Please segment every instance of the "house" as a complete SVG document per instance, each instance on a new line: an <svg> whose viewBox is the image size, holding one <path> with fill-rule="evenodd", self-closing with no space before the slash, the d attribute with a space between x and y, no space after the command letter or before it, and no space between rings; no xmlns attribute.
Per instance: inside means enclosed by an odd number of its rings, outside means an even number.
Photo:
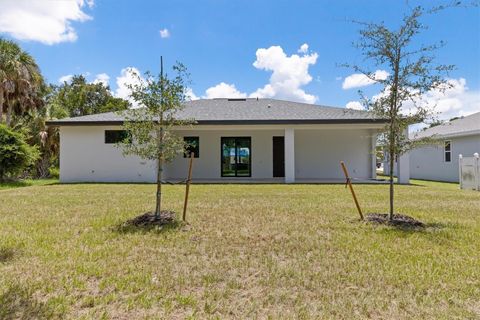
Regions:
<svg viewBox="0 0 480 320"><path fill-rule="evenodd" d="M440 139L440 144L434 144L415 149L410 152L410 174L411 178L420 179L453 182L459 182L459 165L458 161L460 153L465 157L472 157L474 153L480 153L480 112L474 114L444 123L444 124L432 127L417 133L412 137L415 138L431 137Z"/></svg>
<svg viewBox="0 0 480 320"><path fill-rule="evenodd" d="M200 182L338 182L345 181L339 163L345 161L352 177L365 181L376 179L376 160L375 153L376 137L385 124L385 120L376 118L368 112L287 101L249 98L245 99L205 99L186 102L185 108L175 116L179 119L196 119L196 125L176 128L176 133L195 146L193 181ZM60 182L154 182L156 178L156 163L143 160L135 156L124 156L115 143L122 139L123 116L117 112L99 114L49 121L48 125L58 126L60 130ZM165 169L163 178L172 181L185 179L189 160L181 153Z"/></svg>

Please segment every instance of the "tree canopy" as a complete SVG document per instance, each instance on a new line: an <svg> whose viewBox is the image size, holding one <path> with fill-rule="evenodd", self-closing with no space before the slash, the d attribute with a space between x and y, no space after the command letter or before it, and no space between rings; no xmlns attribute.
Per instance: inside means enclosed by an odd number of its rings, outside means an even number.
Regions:
<svg viewBox="0 0 480 320"><path fill-rule="evenodd" d="M44 81L37 64L32 56L22 49L19 45L14 42L0 38L0 123L4 122L10 127L12 119L15 115L21 115L33 109L39 108L43 105L42 96L42 89L44 86Z"/></svg>
<svg viewBox="0 0 480 320"><path fill-rule="evenodd" d="M58 111L58 107L66 111L66 116L80 116L108 112L118 111L127 109L130 105L128 101L113 96L109 87L100 82L96 83L89 83L83 75L74 75L70 82L65 82L59 86L52 86L52 91L49 103L56 105L53 109Z"/></svg>
<svg viewBox="0 0 480 320"><path fill-rule="evenodd" d="M54 127L48 127L44 124L47 120L86 115L98 113L124 110L131 106L129 102L123 99L115 97L107 86L102 83L91 83L82 75L75 75L70 81L57 85L46 85L35 59L14 42L0 38L0 124L4 124L20 135L15 136L17 146L24 146L20 141L24 142L26 146L31 146L39 152L40 157L34 161L34 166L21 166L21 160L16 168L31 168L28 173L36 177L47 177L52 167L58 166L59 138L58 129ZM8 171L11 178L16 174L27 174L16 169ZM13 157L14 150L3 146L2 152L11 151ZM28 149L15 149L21 150L27 154ZM2 134L6 134L5 127Z"/></svg>
<svg viewBox="0 0 480 320"><path fill-rule="evenodd" d="M435 106L422 101L425 94L432 91L445 91L449 86L446 76L455 66L435 63L435 58L433 54L443 43L426 45L418 44L416 37L427 27L420 21L424 15L438 12L446 7L439 7L427 10L421 6L417 6L404 16L399 28L392 28L383 23L368 23L358 22L361 26L360 39L355 45L374 69L370 71L368 67L356 65L347 65L383 87L380 93L372 98L366 97L361 93L365 107L377 116L388 120L384 132L380 137L380 144L384 146L387 152L390 165L390 219L393 219L394 212L393 201L394 194L393 179L393 170L394 160L422 142L418 140L410 140L405 133L410 125L423 122L433 118L435 114ZM380 68L384 70L389 74L383 79L377 78L375 70Z"/></svg>
<svg viewBox="0 0 480 320"><path fill-rule="evenodd" d="M120 145L123 150L124 154L132 154L148 160L157 161L157 193L155 215L158 219L161 209L161 201L163 164L170 161L179 153L184 151L185 147L184 140L172 131L175 126L191 124L194 120L180 120L176 118L176 113L183 108L186 98L186 84L189 76L184 66L179 63L172 68L176 75L171 78L163 73L163 65L160 75L154 76L147 71L144 81L138 74L136 84L131 86L131 96L140 107L125 111L126 118L124 126L130 136Z"/></svg>

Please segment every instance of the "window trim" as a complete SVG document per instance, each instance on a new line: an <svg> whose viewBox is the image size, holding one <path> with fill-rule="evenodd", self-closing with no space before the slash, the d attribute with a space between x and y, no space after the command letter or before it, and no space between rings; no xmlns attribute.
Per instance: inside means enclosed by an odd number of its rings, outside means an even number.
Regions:
<svg viewBox="0 0 480 320"><path fill-rule="evenodd" d="M184 136L183 139L185 145L187 139L197 139L197 143L198 153L196 153L194 154L194 158L199 158L200 152L200 137L198 136ZM183 149L185 149L183 153L183 158L190 158L190 155L187 156L187 152L186 148Z"/></svg>
<svg viewBox="0 0 480 320"><path fill-rule="evenodd" d="M443 149L444 157L444 161L445 163L449 163L452 162L452 141L450 140L445 140L444 143ZM446 150L447 142L449 145L449 150ZM447 154L448 152L450 158L448 161L447 158Z"/></svg>

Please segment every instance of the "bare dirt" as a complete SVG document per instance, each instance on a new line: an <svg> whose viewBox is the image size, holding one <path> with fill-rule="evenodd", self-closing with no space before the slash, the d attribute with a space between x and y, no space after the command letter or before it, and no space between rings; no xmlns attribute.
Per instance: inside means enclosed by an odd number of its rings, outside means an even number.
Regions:
<svg viewBox="0 0 480 320"><path fill-rule="evenodd" d="M391 220L388 214L372 213L366 215L366 221L371 223L378 224L389 225L404 228L417 228L422 229L426 227L424 223L412 217L406 215L398 214L394 214Z"/></svg>
<svg viewBox="0 0 480 320"><path fill-rule="evenodd" d="M175 211L170 211L164 210L166 211L161 211L159 216L155 216L155 212L147 212L132 219L125 222L123 226L146 227L162 226L172 224L175 222Z"/></svg>

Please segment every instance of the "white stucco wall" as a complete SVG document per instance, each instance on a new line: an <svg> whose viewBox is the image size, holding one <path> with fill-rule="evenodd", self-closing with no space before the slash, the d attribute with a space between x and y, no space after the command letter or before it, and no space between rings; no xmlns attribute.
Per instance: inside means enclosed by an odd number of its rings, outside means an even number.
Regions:
<svg viewBox="0 0 480 320"><path fill-rule="evenodd" d="M105 144L104 137L105 130L117 130L121 127L91 126L66 126L60 128L60 182L70 183L71 182L151 182L155 181L155 172L156 164L151 162L145 161L135 156L124 157L121 150L113 144Z"/></svg>
<svg viewBox="0 0 480 320"><path fill-rule="evenodd" d="M122 127L108 126L65 126L60 129L60 182L155 182L156 164L133 156L124 157L121 151L113 144L104 144L104 130L119 130ZM345 161L352 177L366 179L372 177L372 134L376 131L367 129L308 129L295 129L295 171L296 179L344 179L339 165L339 161ZM194 158L193 179L221 179L221 137L246 136L251 137L252 179L270 179L273 174L273 165L272 136L284 136L285 128L279 127L257 130L255 128L230 130L226 127L203 130L190 129L177 131L180 136L199 136L200 158ZM179 154L173 162L165 166L164 179L185 179L188 167L188 160Z"/></svg>
<svg viewBox="0 0 480 320"><path fill-rule="evenodd" d="M194 179L221 179L221 137L251 137L251 178L258 179L272 178L273 170L272 136L283 136L284 131L280 129L278 130L205 130L198 131L194 130L182 131L177 131L180 136L199 136L200 157L194 159L194 169L192 173ZM178 155L174 161L166 166L165 177L171 179L185 179L187 173L189 160L183 157L183 155Z"/></svg>
<svg viewBox="0 0 480 320"><path fill-rule="evenodd" d="M447 138L443 139L451 141L451 162L444 162L444 150L443 143L440 145L427 146L410 151L410 166L411 178L416 179L434 180L438 181L459 182L459 175L458 158L459 154L470 157L476 152L480 153L480 135L473 135L471 136Z"/></svg>
<svg viewBox="0 0 480 320"><path fill-rule="evenodd" d="M340 161L344 161L348 169L351 176L355 178L367 179L372 176L372 132L369 130L295 130L295 171L297 179L313 179L317 178L326 179L345 179L340 167Z"/></svg>

